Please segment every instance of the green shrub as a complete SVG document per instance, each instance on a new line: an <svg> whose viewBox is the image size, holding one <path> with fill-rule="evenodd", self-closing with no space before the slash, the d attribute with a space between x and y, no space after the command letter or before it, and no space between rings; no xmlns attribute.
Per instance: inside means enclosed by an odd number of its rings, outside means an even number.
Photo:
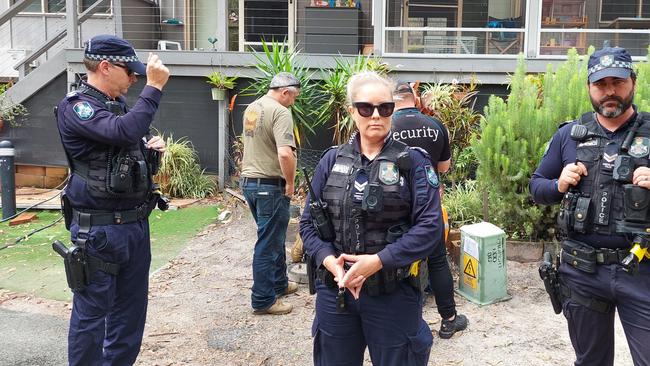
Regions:
<svg viewBox="0 0 650 366"><path fill-rule="evenodd" d="M476 181L472 180L468 180L446 189L443 198L443 204L447 210L451 227L458 228L464 225L475 223L482 221L482 201L481 192L477 187Z"/></svg>
<svg viewBox="0 0 650 366"><path fill-rule="evenodd" d="M586 86L586 68L574 49L568 52L568 60L560 65L554 72L550 66L542 78L535 76L527 76L523 56L519 58L517 70L510 80L510 92L506 100L496 96L490 96L480 128L480 138L475 139L472 143L473 150L479 160L478 179L482 186L489 194L489 216L487 220L503 228L510 237L518 239L547 240L552 238L554 221L558 206L546 206L536 205L529 196L528 183L544 152L547 144L561 122L576 118L591 109Z"/></svg>
<svg viewBox="0 0 650 366"><path fill-rule="evenodd" d="M206 176L198 163L198 156L190 141L185 136L175 141L171 135L165 139L166 143L166 150L163 155L159 171L154 180L160 184L162 192L170 197L187 198L203 198L212 195L216 192L216 184L212 179Z"/></svg>

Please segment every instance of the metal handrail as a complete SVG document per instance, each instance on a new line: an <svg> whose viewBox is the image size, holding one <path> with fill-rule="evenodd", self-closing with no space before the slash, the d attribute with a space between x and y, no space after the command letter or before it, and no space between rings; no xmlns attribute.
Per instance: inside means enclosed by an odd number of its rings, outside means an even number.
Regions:
<svg viewBox="0 0 650 366"><path fill-rule="evenodd" d="M28 65L39 57L58 42L67 36L67 29L64 29L57 34L20 61L13 66L14 69L19 71L19 79L24 77L26 75L25 70L25 65ZM111 0L98 0L78 17L79 24L90 18L93 14L97 12L101 6L110 1ZM13 8L20 4L25 3L21 10L29 4L29 0L21 0L12 7ZM2 22L4 14L0 16L0 22ZM19 12L19 10L10 16L12 16ZM10 9L4 13L8 13L11 9Z"/></svg>
<svg viewBox="0 0 650 366"><path fill-rule="evenodd" d="M1 26L14 16L24 9L30 5L31 1L29 0L19 0L13 5L8 9L0 15L0 26Z"/></svg>

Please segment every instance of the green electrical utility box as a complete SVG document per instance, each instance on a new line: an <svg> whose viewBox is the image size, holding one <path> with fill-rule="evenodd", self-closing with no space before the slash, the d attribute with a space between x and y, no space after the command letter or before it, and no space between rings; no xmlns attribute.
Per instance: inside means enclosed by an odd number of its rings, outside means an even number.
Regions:
<svg viewBox="0 0 650 366"><path fill-rule="evenodd" d="M483 222L460 227L461 235L459 270L459 287L458 292L472 302L481 305L485 305L508 299L507 287L506 236L503 230L490 223Z"/></svg>

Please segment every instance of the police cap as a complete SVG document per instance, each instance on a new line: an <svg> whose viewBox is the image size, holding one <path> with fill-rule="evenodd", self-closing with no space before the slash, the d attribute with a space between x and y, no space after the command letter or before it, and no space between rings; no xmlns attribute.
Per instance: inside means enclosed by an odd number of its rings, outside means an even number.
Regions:
<svg viewBox="0 0 650 366"><path fill-rule="evenodd" d="M85 58L97 61L106 60L110 62L119 62L123 63L131 70L140 75L146 75L146 67L138 58L133 47L129 42L114 35L99 35L92 38L86 42L84 52Z"/></svg>
<svg viewBox="0 0 650 366"><path fill-rule="evenodd" d="M617 47L606 47L596 51L590 56L588 63L588 80L592 83L607 77L613 77L625 79L629 77L633 70L632 65L632 59L626 49Z"/></svg>

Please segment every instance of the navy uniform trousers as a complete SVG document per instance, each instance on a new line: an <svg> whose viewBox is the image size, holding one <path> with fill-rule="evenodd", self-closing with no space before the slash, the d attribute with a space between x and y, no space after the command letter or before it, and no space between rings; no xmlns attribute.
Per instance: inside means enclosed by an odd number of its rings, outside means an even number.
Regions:
<svg viewBox="0 0 650 366"><path fill-rule="evenodd" d="M560 266L561 278L568 287L586 297L594 297L614 303L625 333L635 366L650 366L650 260L646 259L640 263L639 272L633 276L626 272L617 264L597 266L597 274L588 274L563 263ZM563 305L563 313L567 319L570 338L576 354L575 366L599 365L597 366L614 365L614 329L615 313L613 308L608 314L591 310L570 300L566 300Z"/></svg>
<svg viewBox="0 0 650 366"><path fill-rule="evenodd" d="M314 366L359 366L363 364L364 352L367 345L373 366L426 366L433 341L431 330L422 317L422 296L420 292L408 284L402 281L393 293L374 297L362 292L358 301L347 290L345 294L346 304L346 312L338 313L336 306L337 289L329 288L317 281L316 314L312 328L312 335L314 339Z"/></svg>
<svg viewBox="0 0 650 366"><path fill-rule="evenodd" d="M139 352L145 323L148 297L148 278L151 259L149 225L147 219L121 225L96 226L91 228L86 244L88 254L121 266L117 276L100 271L94 273L90 284L81 291L74 294L68 341L69 365L130 365L134 363ZM72 223L71 228L72 237L75 241L79 229L77 223Z"/></svg>

